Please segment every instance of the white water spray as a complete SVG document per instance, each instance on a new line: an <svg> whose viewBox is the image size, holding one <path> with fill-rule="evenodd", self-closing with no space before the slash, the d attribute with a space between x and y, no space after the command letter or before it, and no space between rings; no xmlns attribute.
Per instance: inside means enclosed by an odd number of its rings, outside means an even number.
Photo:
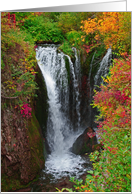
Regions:
<svg viewBox="0 0 132 194"><path fill-rule="evenodd" d="M108 75L109 68L111 61L111 59L112 51L110 47L107 51L106 55L104 56L100 64L100 66L96 75L94 79L95 85L94 83L95 86L99 84L98 83L100 84L103 80L101 80L101 76L106 77L107 73Z"/></svg>
<svg viewBox="0 0 132 194"><path fill-rule="evenodd" d="M46 84L48 96L49 109L47 125L47 140L51 150L51 154L48 157L45 163L45 173L51 173L55 178L59 178L63 176L68 173L76 175L84 172L83 166L82 166L85 162L81 157L74 154L69 151L77 137L82 132L80 129L80 112L79 89L79 84L80 80L79 73L80 69L79 65L80 65L76 50L74 48L76 60L75 63L75 68L69 56L57 51L57 47L53 45L43 47L39 47L36 51L36 57L43 76ZM68 79L68 72L72 78L73 92L75 108L75 113L73 113L72 117L76 117L76 126L77 130L75 131L73 128L73 124L70 119L69 115L70 111L70 104L69 95L70 95ZM66 67L65 58L67 58L69 62L69 66L70 72L67 71Z"/></svg>

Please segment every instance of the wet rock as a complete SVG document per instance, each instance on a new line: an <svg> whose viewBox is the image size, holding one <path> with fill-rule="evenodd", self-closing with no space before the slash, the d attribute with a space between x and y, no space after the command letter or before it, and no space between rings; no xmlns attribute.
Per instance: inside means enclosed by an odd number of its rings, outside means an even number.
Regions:
<svg viewBox="0 0 132 194"><path fill-rule="evenodd" d="M44 157L47 157L47 154L51 154L51 150L48 143L47 139L45 139L44 142L45 147L46 151L46 156Z"/></svg>
<svg viewBox="0 0 132 194"><path fill-rule="evenodd" d="M41 192L42 190L40 185L34 184L31 189L31 192Z"/></svg>
<svg viewBox="0 0 132 194"><path fill-rule="evenodd" d="M86 128L84 132L77 138L72 147L70 150L75 154L78 154L82 155L86 153L90 153L90 152L94 151L94 145L98 144L97 143L97 140L95 132L91 127L87 127L89 128Z"/></svg>
<svg viewBox="0 0 132 194"><path fill-rule="evenodd" d="M36 68L37 74L35 78L35 82L36 81L39 88L40 89L36 91L37 97L35 97L34 102L35 115L39 123L42 130L43 136L45 137L47 125L48 109L48 97L46 85L45 80L44 81L42 73L39 67L38 65Z"/></svg>
<svg viewBox="0 0 132 194"><path fill-rule="evenodd" d="M57 192L59 188L59 190L60 190L64 188L70 188L68 189L73 188L75 187L73 187L74 183L72 183L69 179L71 178L67 177L64 177L60 179L55 183L49 183L51 182L46 183L42 184L44 183L40 184L42 185L42 192ZM67 193L67 190L63 190L64 193L66 191Z"/></svg>
<svg viewBox="0 0 132 194"><path fill-rule="evenodd" d="M27 127L23 118L22 118L20 113L14 111L17 111L15 110L11 111L7 111L7 110L11 110L9 106L6 111L6 109L2 110L1 125L2 136L1 147L1 157L2 173L1 178L2 176L2 189L1 187L2 192L10 191L9 190L12 184L12 188L15 188L15 183L16 179L19 183L19 186L17 186L18 189L24 185L25 185L34 179L38 174L43 167L44 165L43 148L42 139L39 132L39 127L40 127L36 118L32 112L32 118L27 121L28 123L28 129ZM17 119L13 116L17 114Z"/></svg>
<svg viewBox="0 0 132 194"><path fill-rule="evenodd" d="M31 192L31 188L29 186L28 188L24 188L14 191L15 192Z"/></svg>

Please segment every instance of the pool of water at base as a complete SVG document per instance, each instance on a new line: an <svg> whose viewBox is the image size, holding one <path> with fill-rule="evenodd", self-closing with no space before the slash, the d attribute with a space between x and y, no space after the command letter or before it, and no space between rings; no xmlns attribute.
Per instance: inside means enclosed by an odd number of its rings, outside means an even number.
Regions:
<svg viewBox="0 0 132 194"><path fill-rule="evenodd" d="M68 170L62 171L60 172L62 173L56 171L52 169L48 171L46 167L41 171L40 176L37 182L33 183L30 185L31 189L31 192L56 192L57 190L56 188L60 189L65 188L73 188L74 190L74 182L73 184L70 180L70 177L74 177L79 180L81 179L85 180L87 173L88 170L92 170L92 163L88 155L85 155L81 157L81 158L83 162L80 169L76 167L75 168L75 169L69 172Z"/></svg>

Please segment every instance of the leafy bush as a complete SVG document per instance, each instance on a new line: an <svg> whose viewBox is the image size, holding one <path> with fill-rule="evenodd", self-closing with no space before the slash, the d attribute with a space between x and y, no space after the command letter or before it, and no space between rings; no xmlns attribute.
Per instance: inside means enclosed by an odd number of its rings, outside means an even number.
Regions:
<svg viewBox="0 0 132 194"><path fill-rule="evenodd" d="M67 39L70 44L74 47L79 48L80 45L81 47L82 43L81 37L82 35L82 31L71 31L67 33L66 36Z"/></svg>
<svg viewBox="0 0 132 194"><path fill-rule="evenodd" d="M94 163L93 164L94 169L93 176L91 176L92 181L90 187L93 191L118 192L126 192L131 191L131 59L129 56L126 60L122 59L118 59L114 61L114 66L110 70L110 75L104 80L108 85L101 85L101 91L95 93L94 99L93 106L98 108L100 115L98 116L98 120L103 117L104 121L98 121L99 124L98 129L99 127L98 133L104 146L104 150L100 153L96 151L96 152L90 155L91 159Z"/></svg>
<svg viewBox="0 0 132 194"><path fill-rule="evenodd" d="M17 103L21 106L23 105L23 102L28 102L33 95L34 97L34 93L37 88L37 85L35 81L35 73L36 75L35 68L37 63L36 62L34 47L33 41L30 34L22 31L18 28L17 27L14 29L7 25L9 21L8 22L7 17L5 13L3 13L2 22L1 46L2 56L2 66L1 73L2 71L1 82L1 92L3 97L5 98L12 99L12 98L17 99Z"/></svg>
<svg viewBox="0 0 132 194"><path fill-rule="evenodd" d="M92 38L94 45L96 42L101 44L104 43L107 49L111 46L113 50L119 49L118 50L118 51L120 54L125 52L127 51L130 55L131 42L130 44L131 34L131 13L119 12L105 12L101 13L101 12L94 18L88 18L88 20L82 21L83 26L82 24L81 28L86 34L87 35L94 35L94 37ZM82 39L85 40L85 37Z"/></svg>
<svg viewBox="0 0 132 194"><path fill-rule="evenodd" d="M58 26L63 32L65 34L68 32L76 30L74 31L80 31L80 29L81 21L87 19L89 17L90 17L96 13L93 12L62 12L61 14L57 16L58 20Z"/></svg>
<svg viewBox="0 0 132 194"><path fill-rule="evenodd" d="M64 41L64 43L58 48L63 51L63 52L71 57L72 57L74 53L73 52L72 48L68 41Z"/></svg>
<svg viewBox="0 0 132 194"><path fill-rule="evenodd" d="M59 28L63 31L64 34L68 32L74 30L72 29L76 29L77 24L76 23L76 17L73 13L67 12L63 12L58 18L58 24Z"/></svg>
<svg viewBox="0 0 132 194"><path fill-rule="evenodd" d="M62 42L63 40L63 38L62 31L58 28L57 23L56 23L51 20L47 18L44 18L43 15L39 15L41 16L37 16L30 19L26 19L22 28L31 33L33 38L35 42L40 41L51 41L56 43L57 42Z"/></svg>
<svg viewBox="0 0 132 194"><path fill-rule="evenodd" d="M54 22L58 22L58 19L61 14L61 12L43 12L44 17L46 17L50 19Z"/></svg>

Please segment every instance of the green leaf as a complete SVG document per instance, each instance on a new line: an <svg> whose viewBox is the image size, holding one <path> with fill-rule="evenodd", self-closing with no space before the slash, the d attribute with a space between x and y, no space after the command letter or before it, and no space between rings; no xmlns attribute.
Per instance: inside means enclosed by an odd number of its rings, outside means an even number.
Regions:
<svg viewBox="0 0 132 194"><path fill-rule="evenodd" d="M70 177L70 181L73 182L74 182L75 178L76 177Z"/></svg>
<svg viewBox="0 0 132 194"><path fill-rule="evenodd" d="M90 173L88 174L93 174L95 172L91 170L86 172Z"/></svg>
<svg viewBox="0 0 132 194"><path fill-rule="evenodd" d="M99 175L99 173L100 172L96 171L94 173L95 177L97 175Z"/></svg>

